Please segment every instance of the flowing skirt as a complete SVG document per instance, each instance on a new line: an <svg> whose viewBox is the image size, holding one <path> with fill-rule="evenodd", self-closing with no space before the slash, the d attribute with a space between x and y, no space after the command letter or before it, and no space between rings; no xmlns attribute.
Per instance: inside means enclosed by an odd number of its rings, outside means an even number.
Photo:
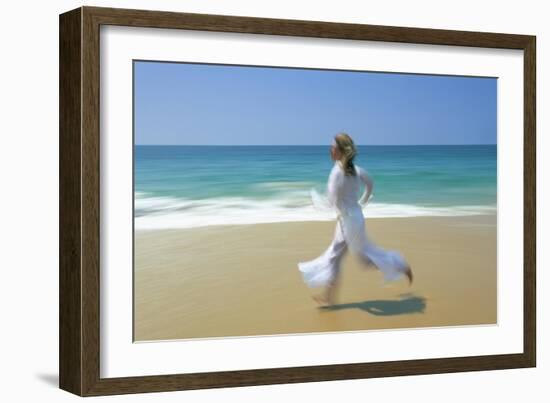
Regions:
<svg viewBox="0 0 550 403"><path fill-rule="evenodd" d="M398 251L384 249L376 245L368 236L365 229L365 220L361 208L357 208L339 215L333 240L323 254L312 260L298 263L298 267L303 277L304 282L310 287L321 287L330 285L335 282L340 270L340 262L343 256L348 249L366 266L373 265L383 273L385 282L401 280L409 264Z"/></svg>

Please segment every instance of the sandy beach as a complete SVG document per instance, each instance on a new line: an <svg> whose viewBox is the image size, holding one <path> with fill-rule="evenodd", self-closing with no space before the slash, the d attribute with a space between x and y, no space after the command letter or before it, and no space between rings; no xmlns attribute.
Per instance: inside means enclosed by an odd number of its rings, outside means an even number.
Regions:
<svg viewBox="0 0 550 403"><path fill-rule="evenodd" d="M446 217L368 218L365 226L371 239L383 248L399 250L412 266L415 278L410 288L405 280L382 286L382 274L378 270L366 269L349 252L342 261L341 281L336 304L328 308L320 308L310 297L321 290L308 288L303 281L296 263L314 258L323 252L332 239L336 222L293 222L262 224L214 226L189 229L135 231L134 301L135 305L135 341L286 334L402 328L495 324L497 319L497 273L496 214Z"/></svg>

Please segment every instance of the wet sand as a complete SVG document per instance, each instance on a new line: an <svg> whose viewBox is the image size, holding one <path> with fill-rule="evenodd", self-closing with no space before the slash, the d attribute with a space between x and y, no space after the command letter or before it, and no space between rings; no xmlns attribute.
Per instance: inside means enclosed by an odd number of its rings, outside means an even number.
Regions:
<svg viewBox="0 0 550 403"><path fill-rule="evenodd" d="M332 240L335 222L296 222L146 231L135 231L135 270L134 275L135 341L286 334L444 326L495 324L497 317L497 272L496 215L451 217L367 218L366 225L370 238L382 248L399 250L411 265L415 276L413 285L409 287L405 279L382 286L382 275L379 271L365 268L349 253L342 259L341 278L336 304L328 308L320 308L310 297L321 290L308 288L303 281L296 262L313 259L323 252Z"/></svg>

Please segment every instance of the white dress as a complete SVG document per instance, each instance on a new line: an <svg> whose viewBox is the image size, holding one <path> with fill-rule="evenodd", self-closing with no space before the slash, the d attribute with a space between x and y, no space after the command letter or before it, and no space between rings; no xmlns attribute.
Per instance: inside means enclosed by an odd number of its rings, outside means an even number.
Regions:
<svg viewBox="0 0 550 403"><path fill-rule="evenodd" d="M339 161L336 161L329 176L327 187L327 204L337 212L337 222L333 240L327 249L318 257L312 260L298 263L298 267L306 284L310 287L320 287L330 285L336 278L339 273L341 259L348 249L367 266L374 264L383 274L385 282L400 280L409 265L398 251L384 249L376 245L368 236L365 229L365 221L359 198L362 186L366 187L369 180L367 172L362 168L355 165L357 175L346 175ZM313 199L313 203L318 204L320 200Z"/></svg>

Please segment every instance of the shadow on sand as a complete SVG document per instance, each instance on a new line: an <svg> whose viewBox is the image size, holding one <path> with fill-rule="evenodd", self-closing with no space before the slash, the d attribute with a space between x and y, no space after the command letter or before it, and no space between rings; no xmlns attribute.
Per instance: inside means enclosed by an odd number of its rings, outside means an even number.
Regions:
<svg viewBox="0 0 550 403"><path fill-rule="evenodd" d="M373 315L380 316L387 316L420 313L424 313L426 306L426 298L406 294L397 300L369 300L360 302L341 304L337 304L319 307L320 310L327 311L334 311L346 309L358 309Z"/></svg>

